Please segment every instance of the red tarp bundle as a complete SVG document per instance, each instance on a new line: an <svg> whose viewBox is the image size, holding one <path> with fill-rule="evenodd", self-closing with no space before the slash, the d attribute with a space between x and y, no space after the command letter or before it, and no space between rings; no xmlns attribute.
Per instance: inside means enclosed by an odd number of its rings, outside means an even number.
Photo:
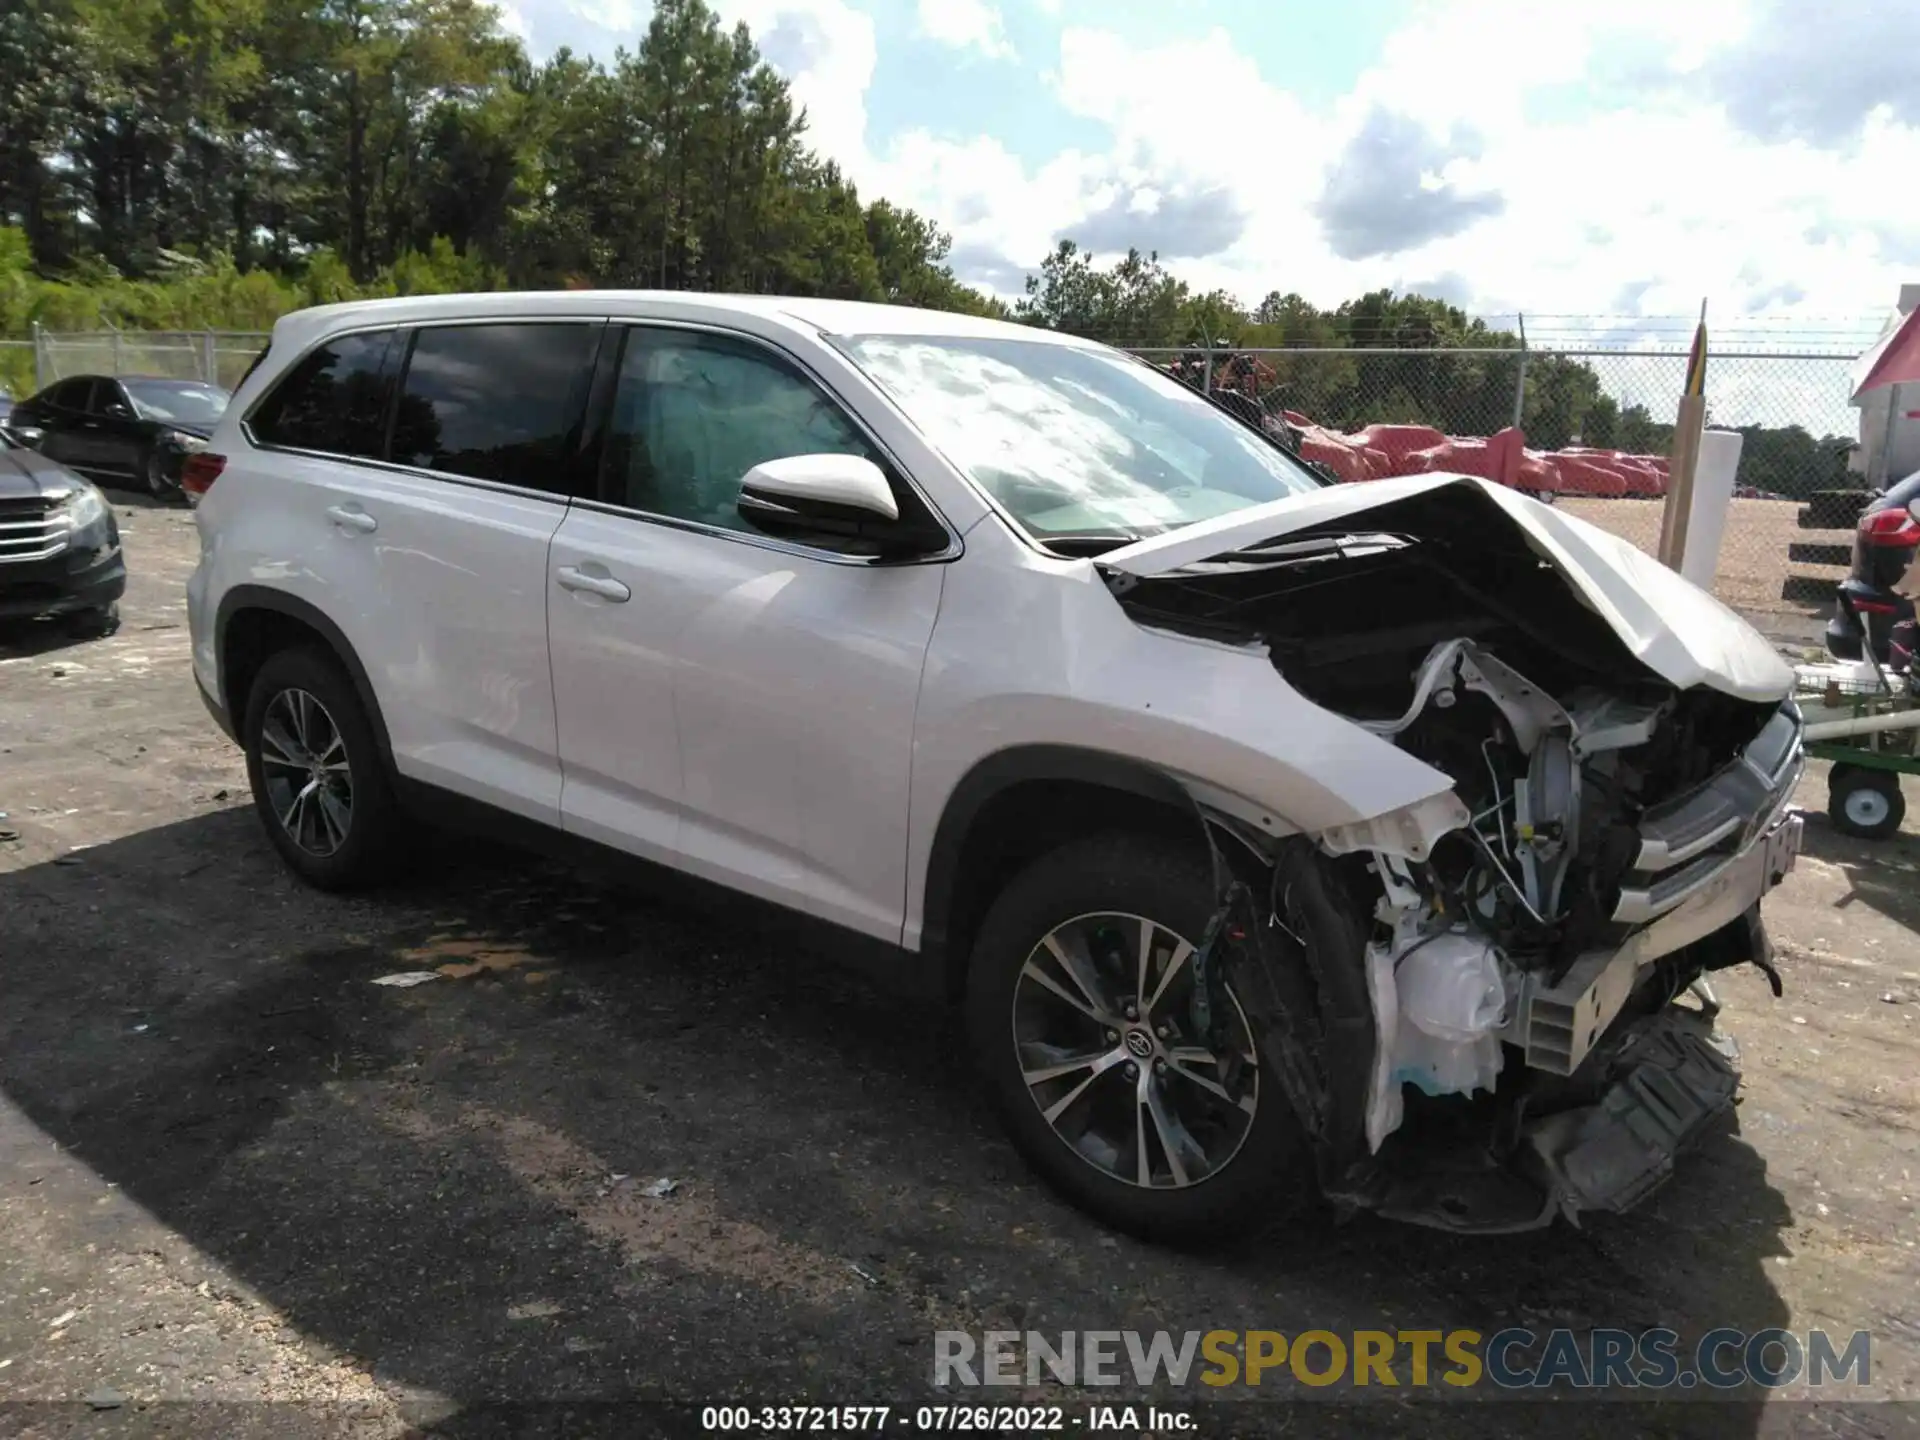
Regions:
<svg viewBox="0 0 1920 1440"><path fill-rule="evenodd" d="M1591 447L1570 447L1554 453L1526 449L1523 431L1511 426L1488 438L1449 436L1429 426L1376 423L1348 436L1317 425L1296 412L1284 411L1285 418L1301 432L1301 458L1326 464L1343 482L1439 472L1473 475L1528 491L1610 498L1663 495L1667 487L1666 457L1629 454Z"/></svg>

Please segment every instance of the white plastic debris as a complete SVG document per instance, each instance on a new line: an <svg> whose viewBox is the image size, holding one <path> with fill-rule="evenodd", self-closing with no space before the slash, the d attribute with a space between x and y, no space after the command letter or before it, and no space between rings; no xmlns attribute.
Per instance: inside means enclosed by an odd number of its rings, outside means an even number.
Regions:
<svg viewBox="0 0 1920 1440"><path fill-rule="evenodd" d="M1503 1063L1500 1045L1495 1033L1504 1021L1505 991L1493 945L1470 935L1450 932L1420 940L1399 953L1374 945L1368 952L1368 983L1379 1037L1367 1123L1369 1147L1376 1152L1403 1119L1402 1085L1411 1083L1428 1095L1469 1094L1478 1089L1492 1090Z"/></svg>
<svg viewBox="0 0 1920 1440"><path fill-rule="evenodd" d="M678 1180L668 1177L661 1177L651 1182L642 1189L641 1193L647 1197L656 1199L669 1197L677 1191L680 1185Z"/></svg>
<svg viewBox="0 0 1920 1440"><path fill-rule="evenodd" d="M438 972L430 970L393 973L376 978L371 983L375 985L397 988L410 988L439 978Z"/></svg>

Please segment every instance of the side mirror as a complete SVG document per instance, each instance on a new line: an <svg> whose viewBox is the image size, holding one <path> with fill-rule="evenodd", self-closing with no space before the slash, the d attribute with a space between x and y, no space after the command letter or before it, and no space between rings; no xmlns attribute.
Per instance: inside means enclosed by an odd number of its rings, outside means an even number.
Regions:
<svg viewBox="0 0 1920 1440"><path fill-rule="evenodd" d="M779 458L758 464L744 476L736 509L743 520L760 532L884 559L903 559L942 551L949 537L936 525L903 518L888 479L877 465L861 457L835 453L822 453Z"/></svg>
<svg viewBox="0 0 1920 1440"><path fill-rule="evenodd" d="M824 453L778 458L754 466L743 479L739 506L742 517L757 525L763 517L783 526L789 516L803 519L865 516L890 521L899 519L898 506L882 471L871 462L858 456Z"/></svg>
<svg viewBox="0 0 1920 1440"><path fill-rule="evenodd" d="M104 409L104 414L111 418L120 419L128 419L133 418L133 411L126 404L119 402L109 402Z"/></svg>
<svg viewBox="0 0 1920 1440"><path fill-rule="evenodd" d="M38 426L27 424L6 426L7 436L26 448L37 449L44 437L44 431Z"/></svg>

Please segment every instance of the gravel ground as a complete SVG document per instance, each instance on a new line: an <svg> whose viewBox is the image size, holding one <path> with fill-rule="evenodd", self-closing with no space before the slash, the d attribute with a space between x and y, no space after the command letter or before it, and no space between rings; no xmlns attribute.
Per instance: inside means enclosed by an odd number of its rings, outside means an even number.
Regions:
<svg viewBox="0 0 1920 1440"><path fill-rule="evenodd" d="M191 687L182 587L196 548L188 514L125 505L133 581L118 636L74 646L25 630L0 641L0 879L0 1432L150 1434L660 1433L698 1420L633 1404L800 1400L908 1405L929 1400L935 1329L1326 1329L1536 1326L1871 1330L1875 1404L1809 1402L1799 1393L1543 1407L1408 1389L1239 1403L1161 1396L1205 1434L1414 1433L1910 1434L1920 1427L1920 1084L1920 833L1870 848L1809 820L1808 854L1769 906L1788 994L1775 1002L1757 973L1730 973L1719 987L1747 1060L1737 1124L1706 1142L1638 1213L1516 1238L1465 1240L1379 1222L1309 1219L1221 1254L1181 1255L1109 1236L1038 1188L982 1112L947 1017L902 1004L796 950L777 928L713 916L512 854L447 839L406 883L374 898L330 899L289 881L257 831L238 755L207 721ZM378 987L377 976L430 965L447 969L416 989ZM1073 1424L1102 1393L1055 1393ZM1802 803L1825 805L1818 775Z"/></svg>
<svg viewBox="0 0 1920 1440"><path fill-rule="evenodd" d="M1845 535L1803 531L1798 527L1799 502L1734 499L1724 533L1713 588L1715 594L1771 638L1798 647L1819 646L1832 604L1811 605L1782 598L1782 586L1789 573L1826 576L1836 583L1845 576L1845 569L1788 564L1789 545L1804 540L1829 542ZM1665 504L1655 500L1601 500L1573 498L1560 501L1569 511L1629 541L1650 554L1656 553Z"/></svg>

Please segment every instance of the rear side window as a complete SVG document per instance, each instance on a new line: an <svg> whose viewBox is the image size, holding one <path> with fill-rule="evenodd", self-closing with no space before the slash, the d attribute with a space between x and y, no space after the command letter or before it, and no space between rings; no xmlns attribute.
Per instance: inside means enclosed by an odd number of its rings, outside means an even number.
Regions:
<svg viewBox="0 0 1920 1440"><path fill-rule="evenodd" d="M396 410L391 455L393 463L567 494L601 326L587 323L502 323L421 328L416 334Z"/></svg>
<svg viewBox="0 0 1920 1440"><path fill-rule="evenodd" d="M391 387L391 367L387 361L394 331L374 331L341 336L313 351L292 370L252 414L250 428L259 443L361 458L381 458L384 453L384 429Z"/></svg>
<svg viewBox="0 0 1920 1440"><path fill-rule="evenodd" d="M46 399L49 403L62 408L83 412L88 411L91 406L95 383L90 377L62 382L47 392Z"/></svg>

